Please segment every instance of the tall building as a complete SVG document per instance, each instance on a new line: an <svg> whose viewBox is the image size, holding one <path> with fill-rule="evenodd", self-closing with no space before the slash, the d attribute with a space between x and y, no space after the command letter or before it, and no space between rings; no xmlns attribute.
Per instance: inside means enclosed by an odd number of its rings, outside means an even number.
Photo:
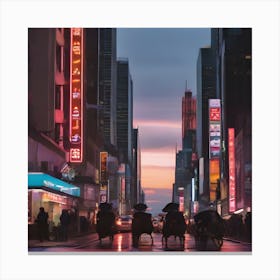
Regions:
<svg viewBox="0 0 280 280"><path fill-rule="evenodd" d="M98 130L101 134L104 142L104 152L109 153L103 165L106 167L106 172L107 176L106 181L100 182L102 191L101 189L103 199L111 201L114 207L118 207L118 189L117 185L118 177L117 173L118 169L117 134L116 113L117 103L117 91L116 84L117 80L116 47L116 28L100 28L98 31L98 39L99 43L98 46L99 50L98 65L98 108L97 112L98 116ZM104 191L107 194L105 199Z"/></svg>
<svg viewBox="0 0 280 280"><path fill-rule="evenodd" d="M216 98L216 63L214 53L212 48L208 47L206 48L202 48L200 49L197 61L197 128L197 155L200 162L200 166L203 166L204 171L200 170L200 173L203 173L203 183L201 182L199 194L200 196L200 207L204 207L208 206L210 200L209 177L209 111L208 113L209 99Z"/></svg>
<svg viewBox="0 0 280 280"><path fill-rule="evenodd" d="M133 153L132 157L133 161L132 167L133 173L132 179L133 177L131 192L131 204L132 206L136 204L136 203L143 202L142 200L142 196L141 175L141 152L139 136L139 130L134 128L133 131L133 144L132 149Z"/></svg>
<svg viewBox="0 0 280 280"><path fill-rule="evenodd" d="M132 110L133 108L132 81L129 70L129 64L127 59L122 58L117 60L117 112L116 116L117 130L117 144L120 161L124 163L130 163L132 159L132 140L133 114Z"/></svg>
<svg viewBox="0 0 280 280"><path fill-rule="evenodd" d="M222 190L222 213L233 212L237 210L242 210L251 209L252 185L252 112L252 30L249 28L222 28L220 29L212 29L212 41L215 48L217 67L217 96L221 99L222 111L222 137L223 153L221 159L221 187L225 190ZM235 157L234 174L230 166L230 159L231 155ZM230 148L229 143L231 136L234 146L234 155L230 154Z"/></svg>
<svg viewBox="0 0 280 280"><path fill-rule="evenodd" d="M182 99L182 150L176 153L175 181L173 187L173 197L178 203L179 201L181 211L184 211L187 215L191 215L192 201L191 202L192 194L192 178L194 177L193 162L193 156L196 151L196 99L192 96L192 92L190 90L186 89L185 93Z"/></svg>
<svg viewBox="0 0 280 280"><path fill-rule="evenodd" d="M116 118L116 76L117 78L116 71L116 29L112 28L101 28L99 31L99 103L103 109L99 111L99 125L102 132L103 132L105 143L108 149L112 146L116 147L117 143Z"/></svg>
<svg viewBox="0 0 280 280"><path fill-rule="evenodd" d="M34 188L33 183L35 176L41 180L41 197L30 195L29 204L32 217L40 205L44 203L52 221L56 223L60 210L65 207L74 210L77 217L86 216L92 219L95 214L101 197L100 186L101 169L100 165L101 151L109 151L107 168L108 180L108 185L115 186L114 182L118 168L118 163L114 157L117 150L112 148L116 143L116 37L114 29L52 28L30 28L28 34L28 153L29 188ZM60 185L69 193L65 195L64 189L58 189ZM71 193L71 185L73 190L76 190L75 194ZM51 191L56 195L48 195ZM78 231L80 224L77 219ZM70 195L77 195L76 199ZM55 187L54 191L51 186Z"/></svg>
<svg viewBox="0 0 280 280"><path fill-rule="evenodd" d="M71 213L76 211L82 193L79 186L73 180L75 175L72 168L68 166L70 142L71 137L69 128L70 94L69 82L70 74L70 30L62 28L30 28L28 31L28 208L29 218L28 216L29 229L28 234L31 235L35 226L35 218L42 205L49 214L50 222L57 225L62 208L71 209Z"/></svg>
<svg viewBox="0 0 280 280"><path fill-rule="evenodd" d="M69 32L61 28L30 28L28 31L28 90L29 106L28 110L30 127L45 134L63 149L65 145L64 141L67 137L68 128L64 126L64 111L68 109L67 101L64 103L64 97L68 92L69 88L66 82L69 77L68 68L69 70L69 58L67 61L67 56L69 56L69 42L64 40L69 36ZM47 112L46 107L50 109Z"/></svg>
<svg viewBox="0 0 280 280"><path fill-rule="evenodd" d="M117 106L116 116L117 132L117 145L120 163L125 163L125 169L126 178L125 182L126 200L128 205L127 208L128 210L131 206L131 199L133 182L132 181L133 166L132 157L133 123L133 94L132 81L131 76L129 70L129 64L127 59L118 59L117 64L117 96L116 100Z"/></svg>
<svg viewBox="0 0 280 280"><path fill-rule="evenodd" d="M193 97L191 91L186 89L185 94L182 100L182 145L183 149L187 149L190 154L189 156L190 158L189 162L191 162L192 153L197 150L196 149L196 98Z"/></svg>

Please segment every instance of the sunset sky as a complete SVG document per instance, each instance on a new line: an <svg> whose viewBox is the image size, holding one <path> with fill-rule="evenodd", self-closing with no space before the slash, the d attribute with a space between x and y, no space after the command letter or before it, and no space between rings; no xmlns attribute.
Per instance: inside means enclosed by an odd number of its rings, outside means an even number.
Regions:
<svg viewBox="0 0 280 280"><path fill-rule="evenodd" d="M172 200L172 186L175 180L175 165L176 147L180 150L182 145L181 118L181 104L186 86L196 95L196 65L199 49L210 45L210 29L178 28L122 28L117 30L117 57L125 57L129 59L130 72L133 80L134 116L134 127L139 129L142 169L142 183L146 196L146 201L153 213L160 212L164 204Z"/></svg>

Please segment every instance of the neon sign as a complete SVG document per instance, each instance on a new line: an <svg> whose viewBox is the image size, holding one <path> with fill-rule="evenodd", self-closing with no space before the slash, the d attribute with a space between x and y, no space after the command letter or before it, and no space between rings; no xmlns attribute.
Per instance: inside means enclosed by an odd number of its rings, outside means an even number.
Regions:
<svg viewBox="0 0 280 280"><path fill-rule="evenodd" d="M70 142L70 162L83 162L83 28L71 28L70 58L70 118L70 134L69 138Z"/></svg>
<svg viewBox="0 0 280 280"><path fill-rule="evenodd" d="M100 171L101 169L100 176L100 182L103 183L107 183L108 180L107 175L107 163L108 153L106 152L100 152Z"/></svg>
<svg viewBox="0 0 280 280"><path fill-rule="evenodd" d="M215 158L219 158L220 154L220 142L221 122L221 114L220 99L209 99L209 157L210 159Z"/></svg>
<svg viewBox="0 0 280 280"><path fill-rule="evenodd" d="M234 212L236 209L235 193L236 191L235 172L235 144L234 140L235 136L234 132L234 128L229 128L228 131L228 146L229 166L229 210L230 212Z"/></svg>
<svg viewBox="0 0 280 280"><path fill-rule="evenodd" d="M216 196L217 181L220 177L220 164L219 160L221 151L221 104L220 99L209 99L209 179L210 201L214 201L217 199Z"/></svg>

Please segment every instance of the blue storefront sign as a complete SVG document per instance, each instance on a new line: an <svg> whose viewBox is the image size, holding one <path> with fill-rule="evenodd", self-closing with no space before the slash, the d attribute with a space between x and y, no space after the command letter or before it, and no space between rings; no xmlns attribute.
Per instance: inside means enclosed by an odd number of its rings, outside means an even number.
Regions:
<svg viewBox="0 0 280 280"><path fill-rule="evenodd" d="M28 173L28 188L33 189L31 188L40 187L46 187L58 191L69 194L70 195L80 197L80 188L74 185L68 183L56 178L44 173L36 172L30 172L32 173Z"/></svg>

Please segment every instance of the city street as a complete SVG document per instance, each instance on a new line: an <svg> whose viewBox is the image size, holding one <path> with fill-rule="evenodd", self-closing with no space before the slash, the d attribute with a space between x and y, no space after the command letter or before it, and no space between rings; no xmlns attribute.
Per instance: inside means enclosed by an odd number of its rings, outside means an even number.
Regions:
<svg viewBox="0 0 280 280"><path fill-rule="evenodd" d="M179 239L175 240L173 236L169 237L168 242L168 246L166 249L161 240L162 235L159 233L153 233L154 245L151 244L151 237L148 235L142 235L138 248L132 247L132 240L131 233L116 233L112 244L108 237L103 239L100 245L97 234L93 233L88 235L71 239L67 242L62 242L46 241L41 243L38 241L30 241L29 246L29 252L47 252L69 252L78 253L85 252L108 253L114 252L119 253L121 252L126 253L130 252L148 253L152 252L159 253L167 253L190 252L198 252L195 248L195 244L193 236L185 233L185 241L184 248L180 246ZM252 244L225 239L223 245L220 251L216 251L214 246L210 241L208 244L208 249L207 251L216 253L246 252L250 253L252 249L251 245Z"/></svg>

